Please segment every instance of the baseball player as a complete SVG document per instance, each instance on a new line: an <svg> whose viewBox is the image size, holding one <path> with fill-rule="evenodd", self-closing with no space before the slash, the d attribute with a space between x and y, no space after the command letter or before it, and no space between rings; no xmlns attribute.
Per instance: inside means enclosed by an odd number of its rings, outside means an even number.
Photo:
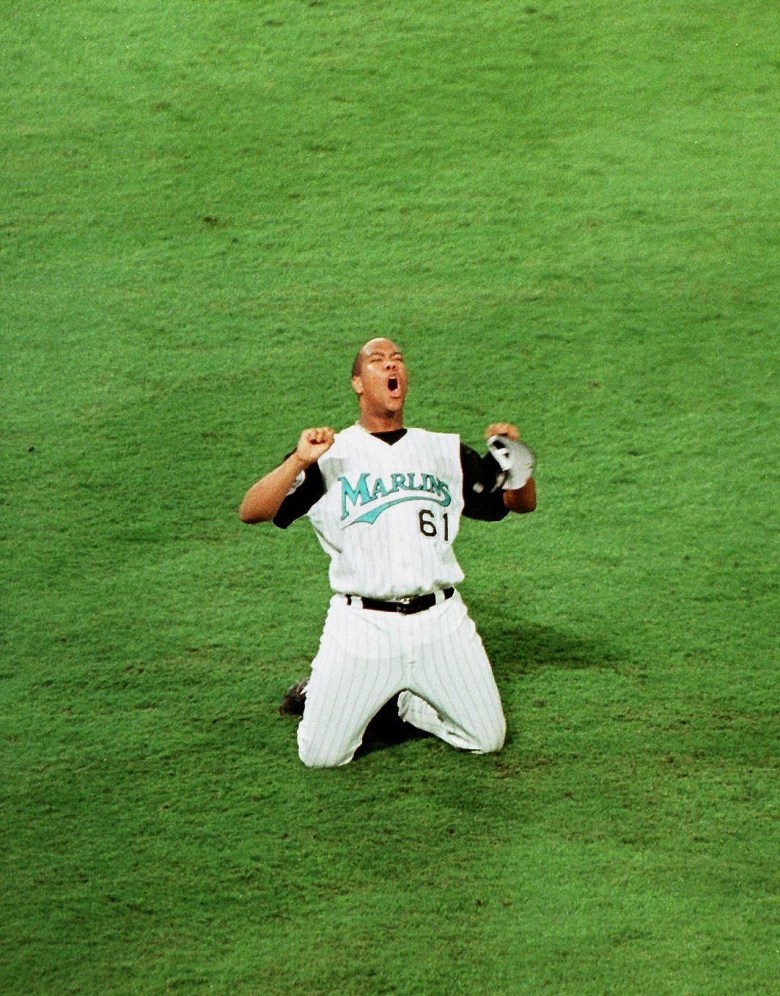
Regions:
<svg viewBox="0 0 780 996"><path fill-rule="evenodd" d="M487 427L489 449L485 457L460 442L459 436L404 427L403 409L408 389L407 367L396 343L380 337L367 342L358 353L352 369L352 387L359 401L360 421L340 432L321 426L303 430L293 453L249 489L239 509L244 523L272 521L282 529L306 515L330 560L330 582L333 592L318 651L305 690L305 704L298 728L299 757L307 767L331 767L349 763L361 743L368 723L387 702L397 696L398 714L404 721L456 747L479 754L501 750L505 736L505 720L492 669L478 633L456 588L464 576L452 550L462 515L487 521L501 521L509 512L526 513L536 509L536 492L530 452L519 441L518 429L506 422Z"/></svg>

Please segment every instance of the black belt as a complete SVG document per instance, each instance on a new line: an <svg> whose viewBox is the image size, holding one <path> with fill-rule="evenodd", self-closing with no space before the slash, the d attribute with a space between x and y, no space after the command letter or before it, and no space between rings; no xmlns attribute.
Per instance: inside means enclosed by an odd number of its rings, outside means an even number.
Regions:
<svg viewBox="0 0 780 996"><path fill-rule="evenodd" d="M396 612L406 615L415 614L433 607L438 601L436 592L407 598L396 601L382 600L347 594L346 598L348 606L354 604L360 605L363 609L388 612ZM444 600L451 598L455 592L455 588L449 587L441 592Z"/></svg>

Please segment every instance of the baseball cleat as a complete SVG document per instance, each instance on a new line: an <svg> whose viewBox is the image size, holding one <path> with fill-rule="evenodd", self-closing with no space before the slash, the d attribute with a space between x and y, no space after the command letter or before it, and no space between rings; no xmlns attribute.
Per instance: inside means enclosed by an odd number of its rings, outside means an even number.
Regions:
<svg viewBox="0 0 780 996"><path fill-rule="evenodd" d="M289 687L285 693L279 708L279 715L284 716L290 715L299 716L303 715L306 696L306 681L302 680Z"/></svg>

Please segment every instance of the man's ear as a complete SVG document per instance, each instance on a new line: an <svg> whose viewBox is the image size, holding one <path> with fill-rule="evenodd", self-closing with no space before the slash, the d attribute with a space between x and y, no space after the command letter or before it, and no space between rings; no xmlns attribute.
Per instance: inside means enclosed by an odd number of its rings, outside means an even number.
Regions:
<svg viewBox="0 0 780 996"><path fill-rule="evenodd" d="M363 389L362 380L360 376L354 376L351 381L353 391L359 396L363 394Z"/></svg>

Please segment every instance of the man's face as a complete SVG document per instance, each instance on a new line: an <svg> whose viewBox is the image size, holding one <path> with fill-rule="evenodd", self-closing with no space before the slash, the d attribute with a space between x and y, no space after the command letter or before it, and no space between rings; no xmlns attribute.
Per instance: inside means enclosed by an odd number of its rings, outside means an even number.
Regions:
<svg viewBox="0 0 780 996"><path fill-rule="evenodd" d="M386 339L375 339L368 342L361 350L361 361L359 374L352 378L352 385L360 400L361 407L366 408L375 413L393 414L402 411L408 388L408 375L402 354L395 343Z"/></svg>

